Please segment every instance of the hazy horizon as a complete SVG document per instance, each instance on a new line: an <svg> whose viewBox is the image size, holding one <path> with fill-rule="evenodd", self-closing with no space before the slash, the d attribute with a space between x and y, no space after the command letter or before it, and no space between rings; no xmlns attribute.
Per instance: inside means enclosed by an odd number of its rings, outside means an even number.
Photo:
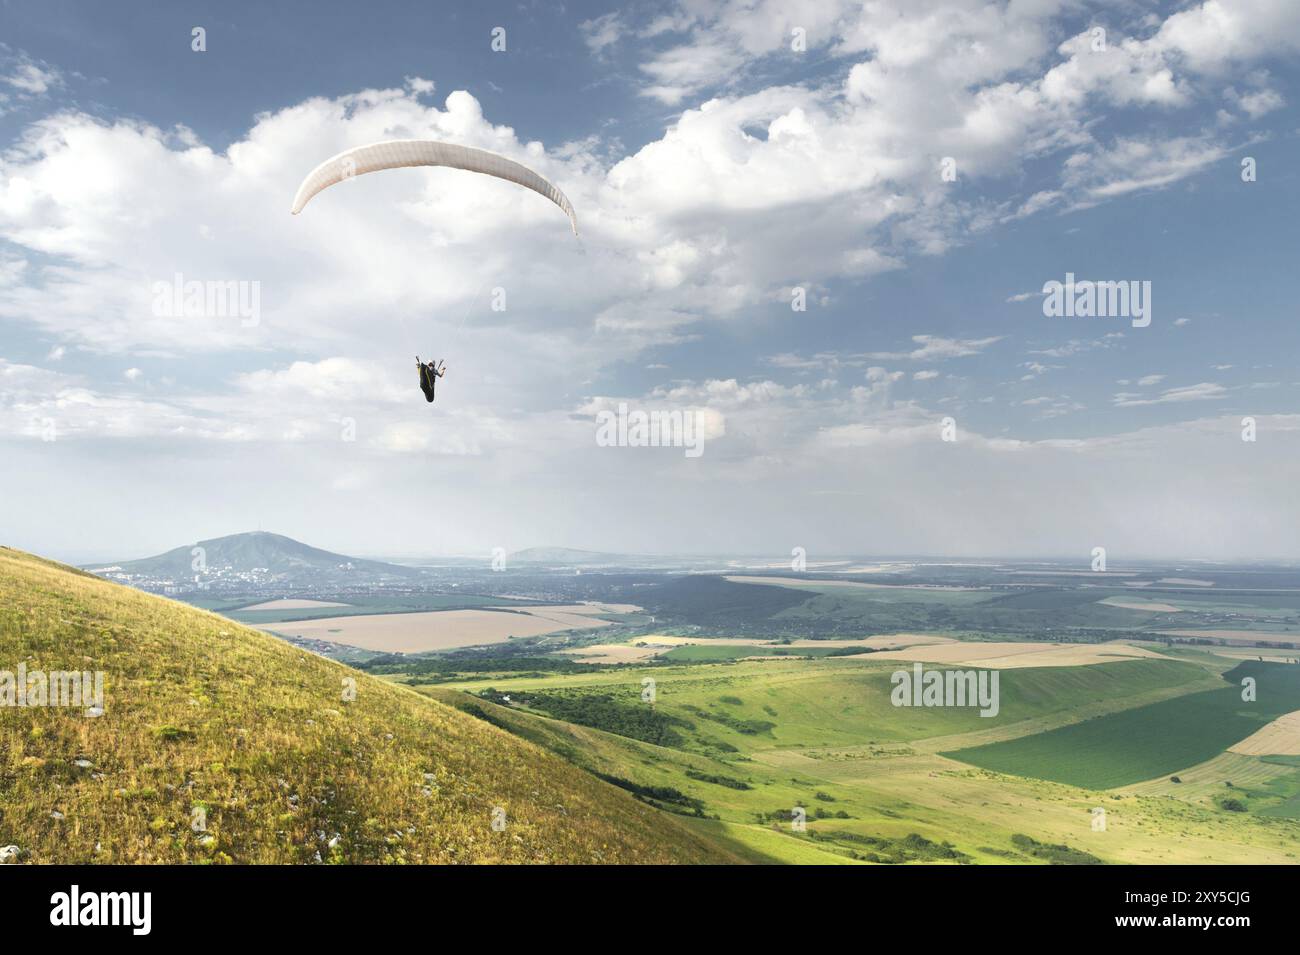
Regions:
<svg viewBox="0 0 1300 955"><path fill-rule="evenodd" d="M261 529L198 537L146 552L125 554L37 553L78 567L155 557L175 549L189 547L205 541L254 533L267 533L285 537L318 549L362 559L413 562L442 560L472 562L490 562L492 552L374 551L335 546L316 538ZM835 572L835 563L996 564L1042 563L1057 566L1079 565L1079 569L1088 569L1090 557L1065 554L1021 554L949 555L933 553L825 552L806 555L808 572ZM722 550L708 551L643 552L614 549L596 549L560 543L549 542L529 544L508 550L511 555L531 550L565 550L615 557L680 560L702 559L762 561L775 570L789 564L792 558L774 551L735 552ZM1279 557L1264 557L1247 560L1224 560L1131 554L1109 567L1112 572L1138 566L1188 564L1229 567L1268 566L1285 567L1295 565L1296 560Z"/></svg>

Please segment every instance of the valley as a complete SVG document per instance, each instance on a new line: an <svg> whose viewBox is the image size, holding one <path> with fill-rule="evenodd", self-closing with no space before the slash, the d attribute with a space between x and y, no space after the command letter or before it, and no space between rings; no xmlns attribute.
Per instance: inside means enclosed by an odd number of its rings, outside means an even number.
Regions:
<svg viewBox="0 0 1300 955"><path fill-rule="evenodd" d="M556 805L576 824L573 798L592 799L589 818L631 828L620 838L634 858L832 864L1287 863L1300 854L1300 674L1296 591L1277 568L1254 580L1200 568L1194 581L1168 565L1124 570L1122 577L1074 575L1058 567L884 563L864 571L796 575L721 557L692 572L623 557L545 551L543 562L513 561L505 572L472 560L394 571L340 555L316 586L303 586L296 558L282 575L262 540L256 554L275 579L262 586L188 591L195 609L6 551L7 585L46 593L36 605L4 619L6 640L45 666L49 653L108 661L108 706L103 720L74 723L7 710L9 825L37 826L42 813L61 813L52 838L75 813L123 826L106 844L98 823L64 849L38 838L28 852L93 859L396 861L506 852L484 828L495 804L532 828L519 855L594 860L582 839L541 836ZM897 673L958 681L995 673L996 706L984 709L937 697L923 706L897 706ZM202 806L221 833L196 842L184 832L185 807ZM505 767L527 765L558 780L554 798ZM663 831L662 851L637 848L636 837ZM247 569L234 560L222 571L240 580ZM456 780L440 808L444 769ZM352 567L344 584L330 583L340 565Z"/></svg>

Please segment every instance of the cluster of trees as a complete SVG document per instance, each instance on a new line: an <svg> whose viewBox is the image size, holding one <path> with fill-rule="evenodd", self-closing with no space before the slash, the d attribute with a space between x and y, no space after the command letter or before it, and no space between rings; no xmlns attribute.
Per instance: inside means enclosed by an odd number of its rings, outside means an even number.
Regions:
<svg viewBox="0 0 1300 955"><path fill-rule="evenodd" d="M703 802L687 795L672 787L643 785L623 778L598 772L592 773L600 779L627 791L656 807L683 814L687 814L706 819Z"/></svg>
<svg viewBox="0 0 1300 955"><path fill-rule="evenodd" d="M528 676L541 676L547 674L568 674L590 672L601 669L598 665L575 662L569 659L518 655L503 649L499 651L449 654L432 657L409 657L399 654L386 654L353 664L357 669L377 674L390 675L397 674L431 677L440 681L453 679L461 675L510 672Z"/></svg>
<svg viewBox="0 0 1300 955"><path fill-rule="evenodd" d="M751 790L751 786L748 782L730 777L702 772L688 768L685 772L687 777L693 779L737 790Z"/></svg>
<svg viewBox="0 0 1300 955"><path fill-rule="evenodd" d="M678 730L694 730L694 724L684 719L670 715L639 702L627 702L606 694L587 693L500 691L490 687L479 695L483 698L504 705L511 703L522 705L558 719L662 746L679 747L686 741Z"/></svg>
<svg viewBox="0 0 1300 955"><path fill-rule="evenodd" d="M708 711L696 706L684 706L687 710L698 717L719 723L745 735L758 735L770 732L777 724L767 720L747 719L734 717L726 713Z"/></svg>
<svg viewBox="0 0 1300 955"><path fill-rule="evenodd" d="M1014 834L1011 843L1023 854L1046 860L1052 864L1092 865L1103 864L1103 860L1082 850L1075 849L1064 844L1049 844L1040 842L1024 834Z"/></svg>

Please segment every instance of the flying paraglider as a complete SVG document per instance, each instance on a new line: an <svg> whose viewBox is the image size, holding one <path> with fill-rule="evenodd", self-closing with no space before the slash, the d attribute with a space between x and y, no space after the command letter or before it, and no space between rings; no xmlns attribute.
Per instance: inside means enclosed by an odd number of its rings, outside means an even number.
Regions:
<svg viewBox="0 0 1300 955"><path fill-rule="evenodd" d="M445 376L445 362L436 362L422 363L417 354L416 359L419 371L420 387L425 396L427 402L433 402L435 398L435 388L437 379Z"/></svg>
<svg viewBox="0 0 1300 955"><path fill-rule="evenodd" d="M433 140L390 140L349 149L323 162L310 172L298 188L290 212L298 215L312 198L330 186L367 173L402 167L448 167L479 173L515 183L542 195L561 209L567 215L574 237L578 235L576 216L571 203L561 190L540 174L517 162L486 150ZM417 355L420 372L420 385L427 401L433 402L435 381L446 373L441 363L420 363Z"/></svg>

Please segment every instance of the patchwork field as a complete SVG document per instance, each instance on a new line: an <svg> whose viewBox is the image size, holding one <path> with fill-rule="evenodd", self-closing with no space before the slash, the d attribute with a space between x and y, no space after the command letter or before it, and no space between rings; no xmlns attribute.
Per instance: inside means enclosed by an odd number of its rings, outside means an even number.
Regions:
<svg viewBox="0 0 1300 955"><path fill-rule="evenodd" d="M273 629L385 651L401 648L424 656L374 658L375 671L547 750L744 858L774 862L903 864L1185 862L1288 864L1300 860L1300 755L1293 754L1300 701L1298 651L1252 644L1300 630L1300 594L1282 589L1250 591L1217 576L1214 588L1177 584L1171 574L1076 575L953 572L929 583L907 578L914 565L856 580L746 574L677 576L609 590L607 603L544 604L529 593L594 595L587 577L573 591L550 585L488 597L471 592L356 598L356 606L246 608L231 613L312 617ZM997 715L980 717L978 706L896 706L894 673L924 669L997 677ZM1240 680L1256 678L1259 704L1242 701ZM1102 809L1106 827L1092 828Z"/></svg>
<svg viewBox="0 0 1300 955"><path fill-rule="evenodd" d="M260 625L264 629L284 636L328 641L368 650L392 653L417 653L504 642L512 639L545 635L563 631L593 629L609 626L609 622L598 618L599 608L585 605L572 605L523 609L452 610L425 613L371 614Z"/></svg>
<svg viewBox="0 0 1300 955"><path fill-rule="evenodd" d="M636 589L660 630L625 627L551 655L558 669L516 647L481 673L485 650L440 664L446 673L392 677L546 748L744 853L780 862L904 864L1174 862L1293 864L1300 858L1300 755L1235 753L1229 749L1289 750L1299 667L1282 664L1300 652L1251 646L1258 637L1300 626L1300 596L1291 591L1182 586L1136 571L1133 580L1050 579L918 585L880 574L859 581L751 575L696 575ZM928 670L974 672L999 677L997 716L981 717L973 706L894 706L893 674L920 663ZM1258 705L1241 700L1240 679L1248 674L1258 680ZM1105 829L1094 830L1095 810L1104 810Z"/></svg>

